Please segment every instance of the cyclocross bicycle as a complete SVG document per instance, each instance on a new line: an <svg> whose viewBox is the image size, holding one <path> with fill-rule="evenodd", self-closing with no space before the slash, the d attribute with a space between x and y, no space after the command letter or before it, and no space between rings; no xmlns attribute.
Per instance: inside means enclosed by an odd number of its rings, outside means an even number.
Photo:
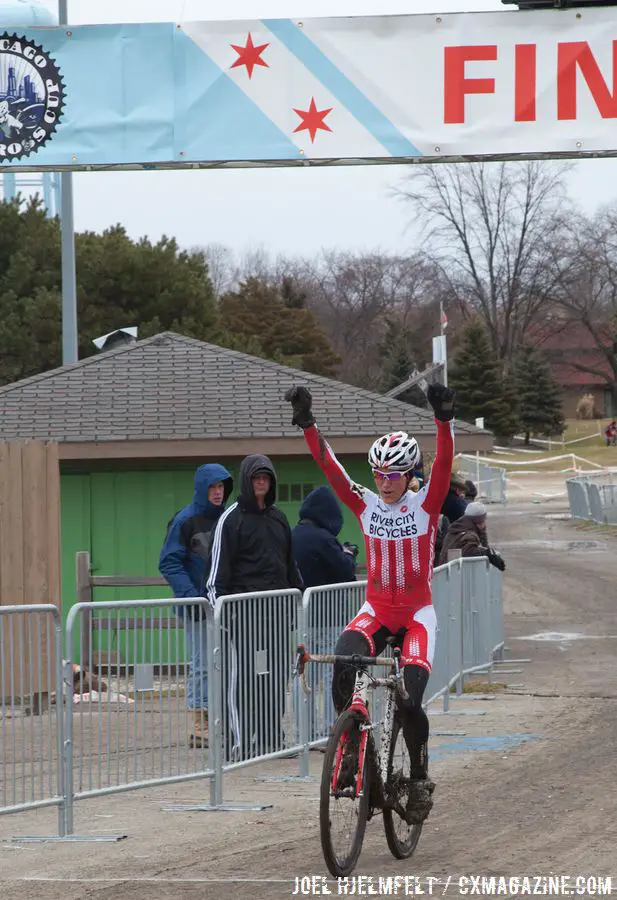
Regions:
<svg viewBox="0 0 617 900"><path fill-rule="evenodd" d="M392 648L392 657L376 657L309 654L303 645L297 646L296 675L300 677L305 693L310 693L305 676L305 665L310 662L325 664L344 663L356 668L355 685L351 705L340 713L333 726L325 752L320 791L320 828L322 849L328 870L334 877L350 875L360 856L367 820L381 810L388 847L396 859L409 859L417 846L422 828L422 824L409 824L405 818L411 768L399 711L396 706L396 693L404 699L408 698L403 677L403 668L406 663L392 636L387 642ZM368 691L380 686L386 687L385 715L382 722L372 723L368 706ZM388 677L375 677L367 671L369 666L390 667ZM373 733L381 724L381 733L378 750Z"/></svg>

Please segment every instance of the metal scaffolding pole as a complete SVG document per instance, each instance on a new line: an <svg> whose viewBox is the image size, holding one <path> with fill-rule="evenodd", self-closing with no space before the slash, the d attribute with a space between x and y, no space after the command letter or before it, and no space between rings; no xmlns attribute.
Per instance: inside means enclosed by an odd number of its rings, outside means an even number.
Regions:
<svg viewBox="0 0 617 900"><path fill-rule="evenodd" d="M60 174L61 188L61 249L62 271L62 361L64 365L78 361L78 336L77 313L75 243L73 205L73 183L72 172L64 172ZM59 0L59 25L68 25L68 0Z"/></svg>

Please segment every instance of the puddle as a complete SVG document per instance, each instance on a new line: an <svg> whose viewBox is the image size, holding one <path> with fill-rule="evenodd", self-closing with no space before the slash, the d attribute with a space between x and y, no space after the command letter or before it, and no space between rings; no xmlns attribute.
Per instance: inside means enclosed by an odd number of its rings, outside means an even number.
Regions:
<svg viewBox="0 0 617 900"><path fill-rule="evenodd" d="M500 542L499 547L528 547L536 549L562 551L566 552L593 551L603 551L607 549L607 545L605 541L587 540L570 541L526 540L518 541Z"/></svg>
<svg viewBox="0 0 617 900"><path fill-rule="evenodd" d="M440 745L430 752L430 759L433 761L452 754L467 751L507 751L528 742L541 739L539 734L517 734L509 734L486 736L467 736L458 741Z"/></svg>
<svg viewBox="0 0 617 900"><path fill-rule="evenodd" d="M613 639L617 639L617 635L592 635L575 632L568 632L564 633L560 632L542 632L531 635L515 637L514 640L520 640L542 642L551 642L562 643L580 640Z"/></svg>

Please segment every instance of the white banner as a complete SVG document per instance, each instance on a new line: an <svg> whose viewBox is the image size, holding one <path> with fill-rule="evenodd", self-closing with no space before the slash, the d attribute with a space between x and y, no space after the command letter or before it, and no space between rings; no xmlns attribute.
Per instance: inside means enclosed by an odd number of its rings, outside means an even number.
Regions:
<svg viewBox="0 0 617 900"><path fill-rule="evenodd" d="M283 133L290 136L302 157L352 159L510 155L617 150L617 9L606 9L393 16L185 24L184 32L210 57Z"/></svg>
<svg viewBox="0 0 617 900"><path fill-rule="evenodd" d="M590 9L312 19L279 19L151 25L85 26L0 32L0 169L78 169L144 166L151 168L205 165L294 165L313 161L358 162L552 154L617 153L617 9Z"/></svg>

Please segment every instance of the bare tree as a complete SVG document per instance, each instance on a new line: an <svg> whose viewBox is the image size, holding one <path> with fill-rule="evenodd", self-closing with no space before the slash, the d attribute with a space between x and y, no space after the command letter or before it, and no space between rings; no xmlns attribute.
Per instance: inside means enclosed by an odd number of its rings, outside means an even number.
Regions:
<svg viewBox="0 0 617 900"><path fill-rule="evenodd" d="M552 314L544 329L545 333L554 334L560 330L576 339L575 352L561 352L562 361L578 371L604 379L617 401L617 207L603 209L590 220L581 215L571 219L564 249L552 257L552 274L554 282Z"/></svg>
<svg viewBox="0 0 617 900"><path fill-rule="evenodd" d="M558 245L562 232L568 203L564 185L566 166L535 161L531 162L483 163L423 166L416 169L397 193L412 205L415 218L422 222L427 241L427 250L439 265L447 286L447 293L466 313L473 312L480 315L488 331L493 350L506 366L536 319L553 286L547 262L550 247Z"/></svg>
<svg viewBox="0 0 617 900"><path fill-rule="evenodd" d="M222 244L218 243L211 243L204 247L198 248L204 254L208 267L209 276L213 286L214 292L216 297L220 297L234 286L235 270L236 266L233 253L229 248Z"/></svg>
<svg viewBox="0 0 617 900"><path fill-rule="evenodd" d="M399 317L402 326L411 326L414 312L430 299L430 267L422 256L415 256L408 258L392 256L383 253L357 254L347 252L327 251L317 260L306 261L297 274L305 287L308 303L315 312L343 361L339 375L343 380L372 389L379 383L382 358L382 343L387 327L387 317Z"/></svg>
<svg viewBox="0 0 617 900"><path fill-rule="evenodd" d="M263 281L273 283L279 281L295 266L295 262L282 256L272 256L264 245L252 247L239 254L235 254L229 247L219 243L211 243L204 247L194 248L204 254L216 296L220 297L231 290L237 290L240 284L251 278L257 278Z"/></svg>

